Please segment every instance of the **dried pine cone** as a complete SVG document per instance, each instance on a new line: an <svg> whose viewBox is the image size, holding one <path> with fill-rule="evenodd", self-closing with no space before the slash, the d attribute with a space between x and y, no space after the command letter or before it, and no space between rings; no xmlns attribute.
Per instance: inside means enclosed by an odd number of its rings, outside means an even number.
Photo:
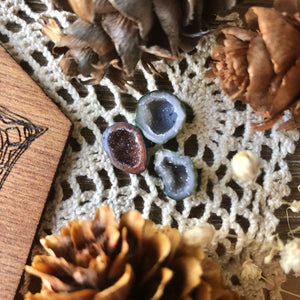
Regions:
<svg viewBox="0 0 300 300"><path fill-rule="evenodd" d="M61 229L61 235L50 235L40 241L50 255L38 255L34 257L32 266L26 266L26 271L42 279L42 287L40 293L34 294L28 293L24 299L30 300L55 299L108 299L112 300L133 299L215 299L230 300L239 299L236 293L224 286L219 266L212 259L205 256L200 246L192 245L181 236L178 231L167 226L161 229L156 229L153 222L143 219L139 212L133 210L124 214L118 224L111 209L107 206L102 206L97 211L93 221L73 220Z"/></svg>
<svg viewBox="0 0 300 300"><path fill-rule="evenodd" d="M215 76L220 79L222 88L227 95L233 100L239 100L250 105L256 113L264 117L264 122L254 125L254 130L265 130L270 128L281 119L283 113L287 108L292 112L292 118L279 126L278 130L289 130L300 127L300 0L274 0L274 8L251 7L245 15L246 28L229 27L221 29L217 37L217 42L212 54L211 69L206 76L211 77Z"/></svg>
<svg viewBox="0 0 300 300"><path fill-rule="evenodd" d="M152 61L163 58L170 59L177 59L180 50L190 51L197 45L203 24L203 18L207 20L212 14L231 8L235 5L236 0L221 1L217 0L107 0L53 0L55 6L61 9L75 13L78 18L72 25L63 32L54 19L43 17L44 21L42 32L55 42L54 52L60 54L65 53L60 63L63 73L71 77L75 77L80 74L92 78L88 83L97 84L105 75L122 88L126 80L130 80L139 59L147 71L153 70Z"/></svg>

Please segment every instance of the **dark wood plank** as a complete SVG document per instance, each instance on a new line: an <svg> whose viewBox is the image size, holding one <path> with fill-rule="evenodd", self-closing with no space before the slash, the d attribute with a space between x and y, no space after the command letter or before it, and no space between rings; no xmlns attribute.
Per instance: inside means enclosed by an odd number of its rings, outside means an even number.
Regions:
<svg viewBox="0 0 300 300"><path fill-rule="evenodd" d="M4 49L0 46L0 174L0 299L13 299L23 271L48 193L70 130L71 123L55 105L8 54Z"/></svg>

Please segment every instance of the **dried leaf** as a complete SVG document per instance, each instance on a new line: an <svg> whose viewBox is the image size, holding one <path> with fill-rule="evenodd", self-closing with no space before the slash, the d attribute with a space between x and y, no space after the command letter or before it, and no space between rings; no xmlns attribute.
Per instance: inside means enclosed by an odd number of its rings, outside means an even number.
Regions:
<svg viewBox="0 0 300 300"><path fill-rule="evenodd" d="M144 241L144 248L143 255L144 259L143 266L143 282L147 280L157 271L161 264L167 257L170 253L171 247L171 243L167 236L160 232L157 232L151 237L147 240ZM149 252L152 255L148 255Z"/></svg>
<svg viewBox="0 0 300 300"><path fill-rule="evenodd" d="M155 22L154 26L149 34L148 39L146 44L141 44L140 47L144 52L143 54L145 53L149 53L154 58L160 58L160 56L156 56L155 51L159 55L160 52L165 53L164 55L172 56L169 40L160 23L159 22Z"/></svg>
<svg viewBox="0 0 300 300"><path fill-rule="evenodd" d="M169 59L174 59L178 60L180 58L177 56L173 56L171 52L161 47L157 46L145 47L147 46L140 46L140 49L149 54L151 54L158 57Z"/></svg>
<svg viewBox="0 0 300 300"><path fill-rule="evenodd" d="M133 276L133 272L132 268L128 263L125 268L125 270L124 274L120 277L118 281L116 282L111 286L106 289L103 290L95 295L94 300L115 300L126 299L131 287L132 282L134 277Z"/></svg>
<svg viewBox="0 0 300 300"><path fill-rule="evenodd" d="M277 11L284 12L288 14L293 15L300 12L300 0L274 0L273 6Z"/></svg>
<svg viewBox="0 0 300 300"><path fill-rule="evenodd" d="M57 23L52 19L48 24L44 24L43 33L57 42L53 50L57 55L65 54L60 64L65 75L75 78L81 74L89 78L83 83L96 84L105 76L122 89L125 89L125 85L130 86L129 82L139 60L141 61L147 71L157 73L152 63L156 60L165 59L177 60L179 49L189 52L194 49L202 35L206 33L202 29L204 14L203 5L205 0L132 0L128 1L120 0L52 0L56 7L72 12L77 19L65 32L61 31ZM236 0L226 0L224 3L214 0L213 8L219 11L224 8L230 8ZM206 4L211 3L207 0Z"/></svg>
<svg viewBox="0 0 300 300"><path fill-rule="evenodd" d="M227 1L221 0L204 0L204 8L205 14L210 15L215 15L225 11L233 8L236 4L236 0L225 0Z"/></svg>
<svg viewBox="0 0 300 300"><path fill-rule="evenodd" d="M125 70L127 74L131 74L134 71L135 67L141 56L141 50L139 46L141 42L138 32L138 28L135 22L132 21L117 13L110 13L112 14L107 14L102 17L102 25L107 34L108 34L115 44L116 50L121 58L122 63Z"/></svg>
<svg viewBox="0 0 300 300"><path fill-rule="evenodd" d="M59 65L62 70L62 71L66 76L75 77L80 74L79 73L78 64L76 59L72 56L71 51L67 51L60 61L59 64ZM89 69L89 71L84 73L89 75L91 70L93 69ZM87 59L88 61L88 57L86 57Z"/></svg>
<svg viewBox="0 0 300 300"><path fill-rule="evenodd" d="M76 21L65 31L66 35L63 36L60 41L57 45L57 47L80 48L91 48L95 51L101 54L105 54L113 50L114 48L110 38L100 25L96 26L80 19Z"/></svg>
<svg viewBox="0 0 300 300"><path fill-rule="evenodd" d="M112 6L108 0L94 0L94 9L95 15L99 15L109 13L115 12L118 10Z"/></svg>
<svg viewBox="0 0 300 300"><path fill-rule="evenodd" d="M176 257L182 257L180 256L187 257L185 256L191 257L195 257L198 261L202 262L202 261L205 257L205 255L203 251L199 246L195 245L188 245L183 242L179 245L179 247L177 253L176 252Z"/></svg>
<svg viewBox="0 0 300 300"><path fill-rule="evenodd" d="M153 20L152 9L152 5L151 1L147 0L133 0L129 1L119 0L109 0L112 5L119 11L120 11L122 15L137 23L139 28L140 35L144 40L149 33L152 26Z"/></svg>
<svg viewBox="0 0 300 300"><path fill-rule="evenodd" d="M251 7L245 16L246 21L251 23L256 21L262 34L263 39L270 54L270 58L274 65L274 71L278 74L287 70L294 62L298 58L300 51L300 32L296 30L293 26L289 24L279 12L274 9L259 7Z"/></svg>
<svg viewBox="0 0 300 300"><path fill-rule="evenodd" d="M162 27L168 38L170 46L171 52L173 55L177 55L178 51L179 37L179 24L181 23L180 4L177 0L153 0L154 11L157 16Z"/></svg>
<svg viewBox="0 0 300 300"><path fill-rule="evenodd" d="M244 43L241 41L233 37L233 38L228 37L224 40L225 52L226 60L229 71L233 73L238 77L236 78L241 78L241 81L243 81L244 77L247 76L247 56L246 56L248 49L248 44Z"/></svg>
<svg viewBox="0 0 300 300"><path fill-rule="evenodd" d="M144 223L143 230L143 236L145 240L147 240L154 235L157 230L156 228L156 224L152 221L148 219L146 219Z"/></svg>
<svg viewBox="0 0 300 300"><path fill-rule="evenodd" d="M84 249L88 245L96 242L95 236L94 235L91 229L90 224L88 221L81 220L78 224L73 224L73 225L71 229L71 238L73 243L76 250L80 250Z"/></svg>
<svg viewBox="0 0 300 300"><path fill-rule="evenodd" d="M41 244L51 256L63 257L67 260L69 260L73 261L73 260L75 253L72 241L70 236L58 235L59 234L55 235L50 235L43 238L40 241Z"/></svg>
<svg viewBox="0 0 300 300"><path fill-rule="evenodd" d="M109 67L107 71L106 76L108 79L122 90L125 90L125 85L129 85L128 82L130 79L132 82L133 78L127 75L121 70L117 69L113 67Z"/></svg>
<svg viewBox="0 0 300 300"><path fill-rule="evenodd" d="M216 286L217 286L223 282L222 276L220 274L220 266L215 263L212 258L206 257L204 258L203 259L201 265L203 270L203 274L202 277L206 279L204 280L209 283L213 288Z"/></svg>
<svg viewBox="0 0 300 300"><path fill-rule="evenodd" d="M38 22L43 26L41 30L43 34L49 38L57 43L59 43L59 42L64 35L56 21L52 18L49 18L45 16L42 16L42 21Z"/></svg>
<svg viewBox="0 0 300 300"><path fill-rule="evenodd" d="M26 271L33 275L38 277L42 280L43 284L47 289L49 291L58 292L70 292L76 290L76 286L75 281L72 280L72 268L68 264L63 258L59 258L41 255L35 256L33 261L32 266L25 266ZM66 282L66 278L70 278L69 282Z"/></svg>
<svg viewBox="0 0 300 300"><path fill-rule="evenodd" d="M252 123L253 129L256 131L262 131L267 130L271 128L281 119L282 115L282 113L275 116L273 118L269 118L260 123Z"/></svg>
<svg viewBox="0 0 300 300"><path fill-rule="evenodd" d="M277 115L278 113L282 111L286 108L291 105L291 104L299 94L300 92L300 58L298 58L294 66L290 68L286 74L283 78L280 86L275 97L270 111L270 115L273 116Z"/></svg>
<svg viewBox="0 0 300 300"><path fill-rule="evenodd" d="M248 103L250 103L252 108L259 114L267 117L273 100L273 98L267 96L268 89L271 81L274 75L273 65L268 56L268 52L266 48L263 40L261 36L256 36L258 37L253 38L249 45L249 49L247 55L248 64L249 84L246 94L246 99Z"/></svg>
<svg viewBox="0 0 300 300"><path fill-rule="evenodd" d="M285 122L281 123L277 130L292 130L296 128L300 128L300 100L298 97L298 99L290 108L290 110L292 114L292 118Z"/></svg>
<svg viewBox="0 0 300 300"><path fill-rule="evenodd" d="M108 206L101 206L96 212L94 219L91 223L91 229L93 232L95 236L102 236L103 234L104 240L105 249L109 255L110 254L111 254L115 248L118 242L120 237L120 233L118 229L118 224L114 216L113 210Z"/></svg>
<svg viewBox="0 0 300 300"><path fill-rule="evenodd" d="M93 0L83 0L85 1L79 0L68 0L70 5L72 9L76 14L79 18L85 21L92 23L94 19L94 5Z"/></svg>
<svg viewBox="0 0 300 300"><path fill-rule="evenodd" d="M192 21L194 16L194 12L195 0L185 0L187 1L183 1L183 9L184 13L183 14L183 27L188 26L188 24ZM202 2L201 0L200 2Z"/></svg>
<svg viewBox="0 0 300 300"><path fill-rule="evenodd" d="M257 32L252 31L247 29L237 27L233 27L231 26L229 27L223 28L221 31L226 37L229 36L235 37L237 39L244 42L249 42L258 35Z"/></svg>
<svg viewBox="0 0 300 300"><path fill-rule="evenodd" d="M121 230L124 226L125 227L127 228L128 232L127 232L130 249L133 249L133 247L138 254L141 254L142 245L143 233L145 221L142 217L139 212L134 210L135 211L130 211L123 214L120 220L120 224L119 227Z"/></svg>
<svg viewBox="0 0 300 300"><path fill-rule="evenodd" d="M158 286L153 289L155 292L155 293L151 298L151 300L156 300L161 299L162 296L164 292L165 287L173 277L173 271L167 268L161 268L160 271L160 275L159 273L160 278L158 282L159 282Z"/></svg>
<svg viewBox="0 0 300 300"><path fill-rule="evenodd" d="M221 82L222 88L227 95L232 99L241 99L243 95L248 84L247 61L247 57L248 43L240 40L234 36L230 34L225 35L221 34L218 39L216 47L214 47L212 55L213 60L210 64L214 74L221 78Z"/></svg>
<svg viewBox="0 0 300 300"><path fill-rule="evenodd" d="M211 300L211 298L210 296L212 292L212 287L207 283L203 281L202 281L198 288L196 290L195 295L195 299L207 300ZM231 299L230 297L229 299Z"/></svg>
<svg viewBox="0 0 300 300"><path fill-rule="evenodd" d="M93 300L95 295L96 295L97 291L90 289L85 289L83 290L77 291L69 293L62 293L58 294L54 293L40 293L34 294L34 295L30 293L26 295L25 300Z"/></svg>
<svg viewBox="0 0 300 300"><path fill-rule="evenodd" d="M187 36L186 36L183 34L181 34L180 38L179 47L181 50L187 53L191 51L195 48L199 41L199 38L195 38Z"/></svg>
<svg viewBox="0 0 300 300"><path fill-rule="evenodd" d="M99 60L96 64L92 64L93 69L90 75L94 78L90 80L85 82L87 84L98 84L106 74L108 78L110 78L109 73L110 68L111 70L111 66L118 69L118 71L121 70L122 71L120 67L118 66L119 62L119 60L114 58L117 56L112 52L108 54L103 56L99 56ZM121 75L123 79L123 72L121 72Z"/></svg>
<svg viewBox="0 0 300 300"><path fill-rule="evenodd" d="M52 0L52 2L56 8L71 12L73 12L73 11L70 5L68 0Z"/></svg>
<svg viewBox="0 0 300 300"><path fill-rule="evenodd" d="M74 62L67 65L73 67L75 61L77 64L77 71L85 76L90 76L94 69L93 65L97 64L97 63L99 59L98 55L90 48L71 48L66 54L66 59L74 59ZM64 57L63 58L61 61L63 61ZM69 69L70 73L71 69Z"/></svg>
<svg viewBox="0 0 300 300"><path fill-rule="evenodd" d="M182 237L179 232L179 231L174 228L172 228L169 226L164 226L162 229L162 233L166 236L167 236L171 244L171 248L169 252L169 254L167 258L167 262L171 262L174 258L175 255L178 251L182 241Z"/></svg>
<svg viewBox="0 0 300 300"><path fill-rule="evenodd" d="M166 288L166 293L169 299L180 299L180 298L188 295L193 289L199 285L201 280L202 270L199 260L194 257L182 256L174 260L174 261L170 267L174 274L169 284Z"/></svg>
<svg viewBox="0 0 300 300"><path fill-rule="evenodd" d="M189 3L188 7L189 9L187 14L188 18L192 15L192 19L186 25L185 23L180 36L180 41L179 46L183 51L188 52L192 51L198 43L199 39L200 39L201 35L197 35L202 32L202 22L204 10L203 9L203 1L201 0L191 1L189 0L188 3ZM196 34L196 37L193 37L194 34Z"/></svg>
<svg viewBox="0 0 300 300"><path fill-rule="evenodd" d="M127 240L127 228L125 227L122 228L121 248L120 252L117 254L114 260L111 265L109 270L108 277L109 279L113 279L119 277L124 270L126 259L126 255L128 254L129 246Z"/></svg>
<svg viewBox="0 0 300 300"><path fill-rule="evenodd" d="M79 284L78 285L84 286L88 286L95 289L99 288L99 284L98 279L99 281L99 275L96 270L90 267L88 268L76 268L76 270L73 275L74 280Z"/></svg>

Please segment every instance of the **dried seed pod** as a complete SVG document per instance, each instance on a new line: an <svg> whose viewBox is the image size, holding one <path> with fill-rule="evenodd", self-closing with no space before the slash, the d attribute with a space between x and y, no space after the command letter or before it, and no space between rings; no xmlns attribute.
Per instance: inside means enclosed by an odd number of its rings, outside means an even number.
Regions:
<svg viewBox="0 0 300 300"><path fill-rule="evenodd" d="M262 271L256 264L255 265L251 259L244 261L241 272L241 277L246 280L257 280L261 279L262 273Z"/></svg>
<svg viewBox="0 0 300 300"><path fill-rule="evenodd" d="M251 106L255 112L265 118L261 124L254 124L254 130L265 130L270 128L281 119L283 113L287 108L292 112L292 118L279 126L278 130L284 129L289 130L300 127L300 100L299 96L300 90L300 13L296 1L275 0L275 8L253 7L249 9L245 16L246 22L245 28L231 27L221 29L217 37L217 43L213 50L212 56L211 69L206 75L210 77L219 77L223 91L233 100L239 100Z"/></svg>
<svg viewBox="0 0 300 300"><path fill-rule="evenodd" d="M242 151L238 153L233 156L231 163L233 171L237 178L239 178L241 181L246 182L254 181L257 177L260 165L260 161L254 153L250 151Z"/></svg>
<svg viewBox="0 0 300 300"><path fill-rule="evenodd" d="M287 275L290 271L291 271L295 272L296 276L300 276L300 240L299 238L295 238L292 240L288 241L284 247L284 248L280 253L281 258L280 262L281 266Z"/></svg>
<svg viewBox="0 0 300 300"><path fill-rule="evenodd" d="M191 245L201 245L201 247L206 248L212 241L215 235L216 231L212 225L201 225L203 226L196 227L192 229L185 232L184 231L183 237L186 244Z"/></svg>
<svg viewBox="0 0 300 300"><path fill-rule="evenodd" d="M190 51L195 47L201 36L195 37L195 33L201 32L203 19L207 21L213 14L234 7L236 0L227 1L211 0L182 1L176 0L100 0L65 0L61 1L52 0L55 6L60 9L75 13L78 18L76 22L62 32L54 19L43 17L44 22L42 32L56 43L54 51L62 53L68 58L63 57L62 70L67 76L76 77L79 73L91 78L88 82L94 84L98 83L105 75L122 88L127 80L130 80L139 59L147 71L152 69L152 62L163 58L172 59L178 59L179 50ZM75 62L77 64L75 73L74 68ZM70 68L68 62L72 62ZM118 72L111 70L115 68Z"/></svg>
<svg viewBox="0 0 300 300"><path fill-rule="evenodd" d="M31 266L26 266L27 272L41 278L42 282L41 292L35 294L27 293L25 300L74 299L82 300L93 299L116 299L120 300L133 299L163 299L167 300L182 299L209 299L238 300L239 296L224 285L219 266L210 258L206 257L200 245L190 245L185 242L178 230L168 227L156 228L152 221L144 219L138 211L132 210L122 215L118 224L111 208L102 205L96 212L95 218L91 222L80 220L74 220L67 223L61 230L61 234L47 236L41 240L43 246L50 255L35 255Z"/></svg>

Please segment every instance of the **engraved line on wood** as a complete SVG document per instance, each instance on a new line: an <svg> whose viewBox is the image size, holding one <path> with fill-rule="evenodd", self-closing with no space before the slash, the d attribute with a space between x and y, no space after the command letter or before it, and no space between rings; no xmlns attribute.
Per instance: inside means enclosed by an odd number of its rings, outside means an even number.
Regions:
<svg viewBox="0 0 300 300"><path fill-rule="evenodd" d="M33 141L47 131L49 129L46 127L33 124L30 120L22 116L12 112L0 104L0 191L7 177L18 159L30 145Z"/></svg>

